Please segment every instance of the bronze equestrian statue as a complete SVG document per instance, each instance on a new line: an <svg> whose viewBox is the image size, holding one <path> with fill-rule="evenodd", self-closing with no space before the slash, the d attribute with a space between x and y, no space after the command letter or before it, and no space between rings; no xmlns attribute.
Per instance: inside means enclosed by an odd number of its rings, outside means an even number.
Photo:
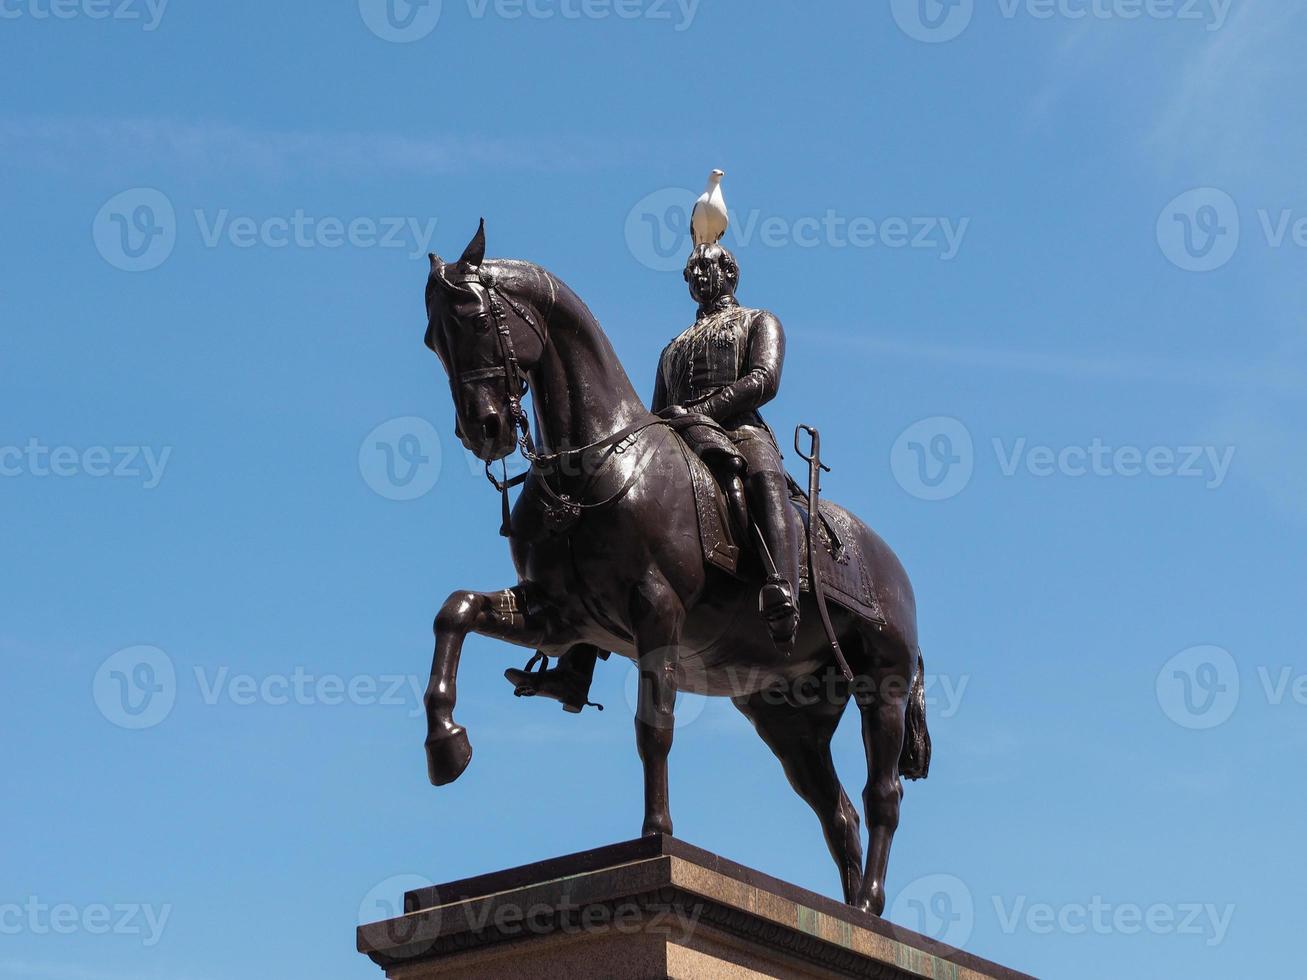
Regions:
<svg viewBox="0 0 1307 980"><path fill-rule="evenodd" d="M844 901L879 915L885 907L885 874L903 792L901 778L925 778L931 760L913 590L899 560L877 535L844 509L822 502L815 520L796 502L789 527L817 536L811 551L823 568L808 568L792 643L781 635L779 591L763 589L764 618L759 616L759 587L774 585L765 552L793 597L799 587L795 534L773 523L778 465L755 413L779 378L781 325L761 311L732 312L734 287L725 252L697 250L689 274L702 314L731 313L721 328L739 353L737 378L713 392L711 371L665 378L666 418L643 404L594 316L566 284L536 264L485 258L484 222L457 263L433 255L426 290L427 346L439 356L450 379L458 438L488 466L519 449L531 464L523 477L503 482L505 525L519 582L499 592L456 591L435 619L435 652L426 700L428 776L435 786L450 783L465 770L473 754L466 730L454 721L457 669L465 637L474 632L536 651L538 657L565 657L584 675L609 650L631 659L640 670L635 739L645 772L644 834L672 834L667 770L677 690L731 698L778 757L792 785L818 816L841 877ZM864 869L858 816L835 773L829 741L849 700L860 708L868 769L864 798L870 844ZM774 364L778 376L746 382L757 394L723 394L753 370L752 346L760 341L760 364ZM823 627L811 582L830 600L831 626L850 668L847 676ZM692 429L717 430L717 453L691 451ZM740 496L763 531L755 548L742 521ZM507 515L507 485L521 482L519 499ZM535 424L521 404L530 391Z"/></svg>

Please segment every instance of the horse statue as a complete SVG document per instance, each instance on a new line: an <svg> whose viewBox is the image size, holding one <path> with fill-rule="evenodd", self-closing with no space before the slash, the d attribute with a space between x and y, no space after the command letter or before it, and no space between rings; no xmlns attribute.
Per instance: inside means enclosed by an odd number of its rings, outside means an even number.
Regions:
<svg viewBox="0 0 1307 980"><path fill-rule="evenodd" d="M450 265L433 253L426 290L427 346L438 355L449 377L460 441L489 467L520 448L531 464L510 515L504 482L504 524L519 582L499 592L455 591L436 615L434 660L424 703L429 726L425 746L430 781L439 787L460 777L472 758L468 733L454 719L457 673L464 640L472 632L556 657L580 646L623 655L639 666L636 744L644 769L644 835L673 833L667 792L677 690L731 698L780 761L791 785L816 813L840 875L845 902L879 916L884 911L886 870L903 794L902 778L925 778L930 754L913 589L900 562L881 538L850 513L829 503L819 506L823 520L804 520L867 585L862 603L833 599L829 618L850 669L846 675L821 624L811 586L801 595L799 632L791 652L778 650L759 615L756 599L761 575L743 547L734 576L708 560L702 536L703 497L720 493L706 466L686 445L673 423L651 413L637 394L600 325L581 299L555 275L525 260L487 259L484 222L458 261ZM863 799L868 827L868 853L864 868L859 818L835 772L829 742L850 699L860 710L868 773ZM530 390L535 434L521 402Z"/></svg>

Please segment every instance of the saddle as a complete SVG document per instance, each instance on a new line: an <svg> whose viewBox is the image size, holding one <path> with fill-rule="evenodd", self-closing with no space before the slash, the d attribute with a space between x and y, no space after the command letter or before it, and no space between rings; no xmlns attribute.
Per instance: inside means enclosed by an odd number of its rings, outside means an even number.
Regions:
<svg viewBox="0 0 1307 980"><path fill-rule="evenodd" d="M732 506L731 495L740 489L725 484L739 480L745 469L745 461L720 425L706 416L686 416L675 420L671 427L679 435L691 477L704 562L742 580L761 579L761 563L748 528L740 526L738 506ZM819 576L827 600L868 621L882 624L886 621L872 587L871 576L854 531L854 517L831 501L821 500L817 524ZM800 567L800 592L812 592L809 562L807 536L813 532L805 493L788 473L792 504L800 520L803 534Z"/></svg>

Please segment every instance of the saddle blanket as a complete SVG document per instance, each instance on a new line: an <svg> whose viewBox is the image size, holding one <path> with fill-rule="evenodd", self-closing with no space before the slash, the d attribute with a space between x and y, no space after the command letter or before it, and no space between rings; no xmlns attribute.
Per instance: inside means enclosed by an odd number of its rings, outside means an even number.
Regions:
<svg viewBox="0 0 1307 980"><path fill-rule="evenodd" d="M819 545L816 552L823 592L827 600L870 622L884 624L885 618L872 587L871 575L854 532L851 516L842 507L823 500L820 505L822 519L817 522ZM733 523L729 518L725 497L705 464L683 446L690 471L704 557L707 562L733 575L740 575L739 563L741 550L736 544ZM807 537L810 532L807 500L795 496L791 501L801 521L803 536L800 560L800 591L811 592Z"/></svg>

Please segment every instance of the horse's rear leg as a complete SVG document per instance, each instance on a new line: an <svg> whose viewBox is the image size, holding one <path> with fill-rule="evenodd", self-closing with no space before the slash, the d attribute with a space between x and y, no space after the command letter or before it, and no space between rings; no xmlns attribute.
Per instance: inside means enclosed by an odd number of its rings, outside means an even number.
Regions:
<svg viewBox="0 0 1307 980"><path fill-rule="evenodd" d="M883 914L886 902L885 885L890 850L899 819L903 788L900 776L900 760L904 742L908 696L916 660L915 652L904 649L900 651L881 650L878 658L856 682L855 694L862 714L863 737L868 767L868 779L864 793L864 806L868 829L868 848L866 872L858 905L876 915Z"/></svg>
<svg viewBox="0 0 1307 980"><path fill-rule="evenodd" d="M544 645L544 631L529 615L519 587L494 593L462 591L453 593L439 611L434 624L435 648L430 680L424 699L428 723L428 733L425 744L429 778L434 785L444 785L458 778L470 763L472 751L465 729L453 722L453 714L457 698L456 681L462 647L467 634L475 632L531 648Z"/></svg>
<svg viewBox="0 0 1307 980"><path fill-rule="evenodd" d="M763 694L733 699L734 704L752 723L760 736L780 761L793 788L813 810L821 823L828 847L839 871L845 901L853 905L859 900L863 877L859 819L838 778L830 751L830 742L848 700L848 688L842 677L831 673L829 683L821 685L810 706L796 707Z"/></svg>

